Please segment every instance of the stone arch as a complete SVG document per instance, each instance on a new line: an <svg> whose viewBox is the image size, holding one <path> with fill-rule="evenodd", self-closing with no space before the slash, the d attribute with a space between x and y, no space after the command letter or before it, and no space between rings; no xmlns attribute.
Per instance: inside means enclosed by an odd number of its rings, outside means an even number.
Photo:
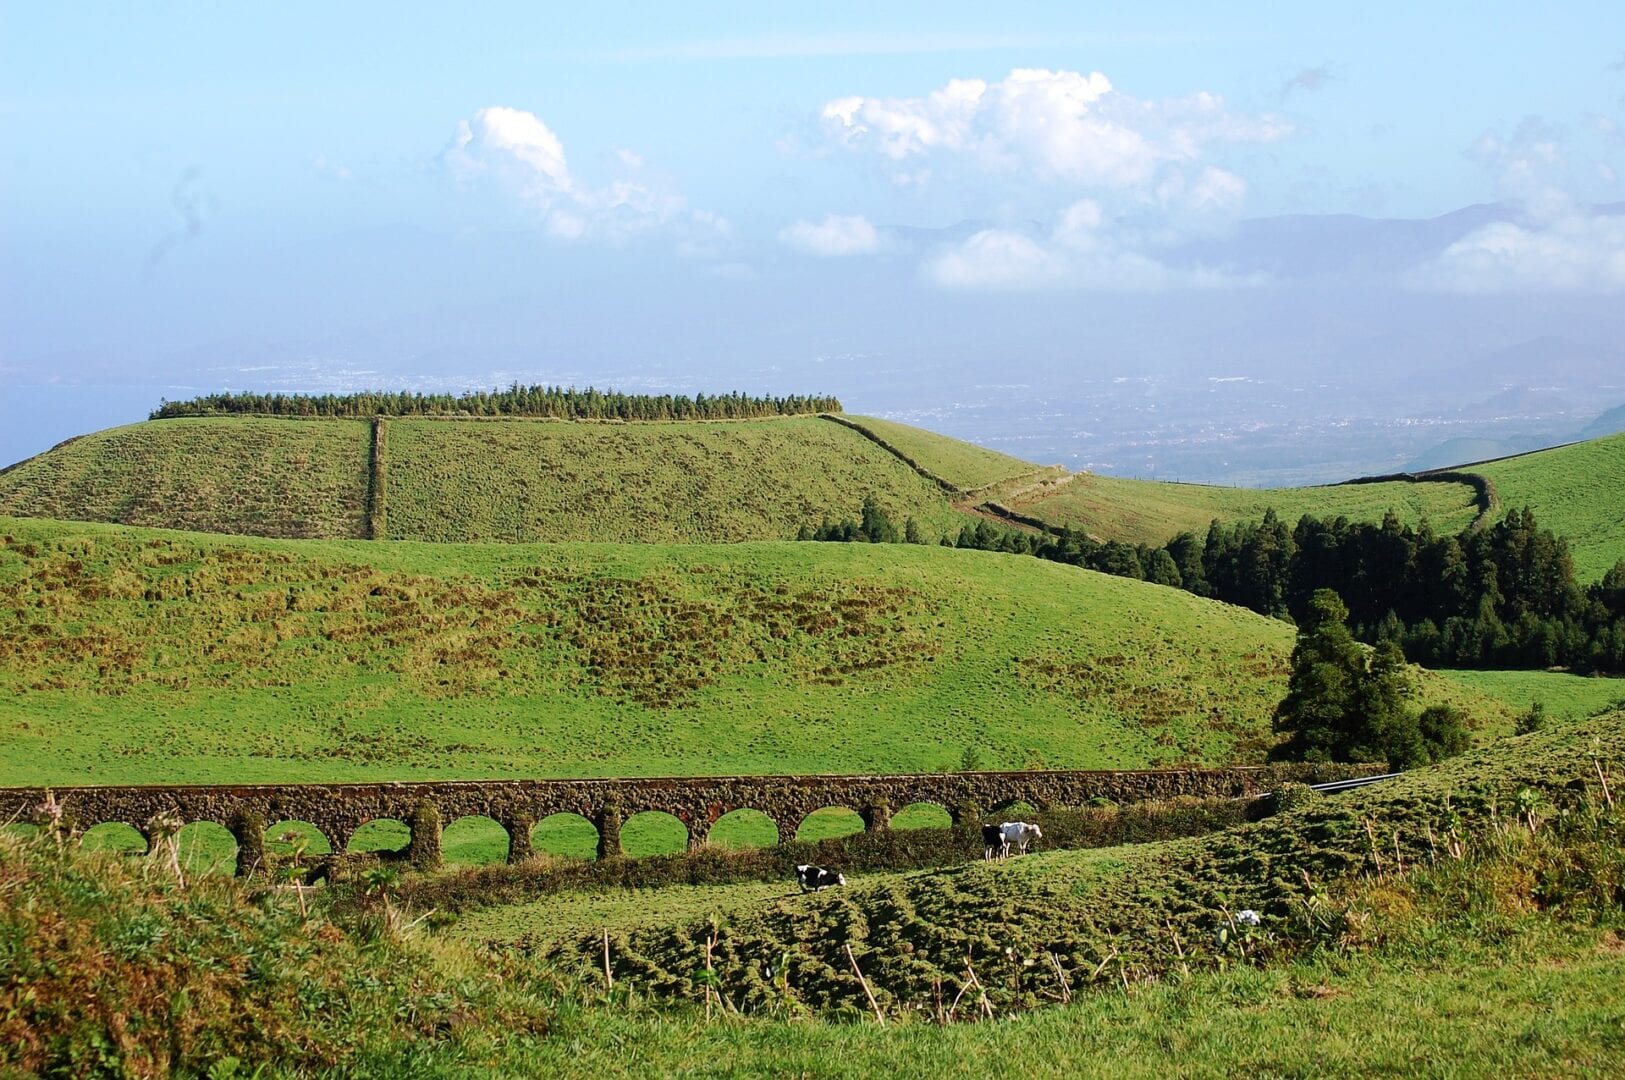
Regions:
<svg viewBox="0 0 1625 1080"><path fill-rule="evenodd" d="M87 850L127 854L144 854L149 848L148 841L141 831L132 824L121 821L105 821L86 829L81 837L81 846Z"/></svg>
<svg viewBox="0 0 1625 1080"><path fill-rule="evenodd" d="M621 824L620 832L622 848L627 855L635 857L656 854L681 853L689 848L689 829L681 819L666 811L650 809L630 814Z"/></svg>
<svg viewBox="0 0 1625 1080"><path fill-rule="evenodd" d="M1001 820L1035 820L1038 814L1038 809L1031 803L1017 796L995 802L989 809L989 814L997 817Z"/></svg>
<svg viewBox="0 0 1625 1080"><path fill-rule="evenodd" d="M803 817L795 831L795 840L813 841L847 836L865 831L866 823L858 811L845 806L829 805L812 811Z"/></svg>
<svg viewBox="0 0 1625 1080"><path fill-rule="evenodd" d="M410 845L411 837L411 827L406 821L394 818L374 818L358 826L349 836L345 849L348 853L373 853L404 857Z"/></svg>
<svg viewBox="0 0 1625 1080"><path fill-rule="evenodd" d="M550 855L589 860L598 858L599 831L591 820L579 813L561 811L542 817L530 830L530 839L533 849Z"/></svg>
<svg viewBox="0 0 1625 1080"><path fill-rule="evenodd" d="M713 846L732 849L774 846L781 841L778 826L769 814L753 808L737 808L720 816L711 825L705 836L705 844Z"/></svg>
<svg viewBox="0 0 1625 1080"><path fill-rule="evenodd" d="M226 826L211 820L200 820L185 824L177 835L178 849L182 864L190 874L214 874L229 875L235 872L238 840Z"/></svg>
<svg viewBox="0 0 1625 1080"><path fill-rule="evenodd" d="M447 863L459 865L489 865L506 861L509 855L510 839L507 829L492 817L480 815L466 815L447 823L441 835L442 852Z"/></svg>
<svg viewBox="0 0 1625 1080"><path fill-rule="evenodd" d="M310 822L297 819L285 819L266 826L264 848L267 855L286 858L292 855L298 840L304 841L306 856L325 855L332 852L333 846L325 832ZM291 835L299 839L295 840L288 839Z"/></svg>
<svg viewBox="0 0 1625 1080"><path fill-rule="evenodd" d="M945 829L952 827L952 817L950 811L940 803L926 800L912 802L901 808L892 816L890 827L900 829L940 828Z"/></svg>

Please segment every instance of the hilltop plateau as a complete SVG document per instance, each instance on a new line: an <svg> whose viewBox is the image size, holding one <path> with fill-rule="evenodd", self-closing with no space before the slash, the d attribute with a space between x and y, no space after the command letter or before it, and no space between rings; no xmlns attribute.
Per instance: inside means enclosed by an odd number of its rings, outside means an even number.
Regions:
<svg viewBox="0 0 1625 1080"><path fill-rule="evenodd" d="M1625 434L1404 479L1297 488L1249 489L1128 479L1042 466L903 423L838 413L703 420L570 419L487 415L191 415L179 411L165 418L85 435L0 471L0 514L288 538L416 540L438 542L730 542L789 539L805 528L858 517L868 499L900 526L912 518L925 541L954 536L977 515L1024 527L1071 528L1098 539L1157 546L1184 530L1202 534L1211 521L1256 522L1271 508L1289 526L1305 513L1375 523L1391 510L1400 522L1446 535L1528 505L1543 526L1568 539L1580 581L1595 581L1625 553L1613 496L1625 488Z"/></svg>

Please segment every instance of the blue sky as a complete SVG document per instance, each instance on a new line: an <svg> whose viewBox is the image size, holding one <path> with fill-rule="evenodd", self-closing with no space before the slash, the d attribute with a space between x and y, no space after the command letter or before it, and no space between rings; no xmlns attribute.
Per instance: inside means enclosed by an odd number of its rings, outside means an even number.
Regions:
<svg viewBox="0 0 1625 1080"><path fill-rule="evenodd" d="M888 266L904 305L916 291L1113 293L1258 286L1262 274L1168 255L1231 234L1243 218L1344 213L1420 219L1495 200L1518 205L1521 216L1405 272L1410 287L1464 293L1564 289L1593 296L1625 289L1620 231L1588 208L1625 199L1625 20L1616 3L1508 4L1063 4L718 5L78 4L0 4L0 274L0 385L208 385L189 357L201 349L266 356L297 342L307 365L329 357L356 382L425 378L426 367L359 359L351 326L374 326L435 303L460 304L593 278L599 284L559 336L592 340L658 263L674 278L773 281L780 290L815 288L796 261L846 281ZM402 274L422 235L486 246L459 278ZM698 357L673 377L700 378L707 338L686 341L677 315L663 338ZM526 376L618 374L590 361L564 364L555 353ZM313 252L354 272L316 288L302 268ZM513 366L495 363L438 375L478 383ZM965 221L969 231L928 243L901 228L949 229ZM755 320L764 284L737 318ZM243 361L230 377L275 366Z"/></svg>

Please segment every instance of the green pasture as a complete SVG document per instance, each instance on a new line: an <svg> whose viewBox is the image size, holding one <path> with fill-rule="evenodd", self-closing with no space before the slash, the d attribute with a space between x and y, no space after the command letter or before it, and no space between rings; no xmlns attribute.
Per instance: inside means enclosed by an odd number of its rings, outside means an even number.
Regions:
<svg viewBox="0 0 1625 1080"><path fill-rule="evenodd" d="M1437 674L1473 693L1500 701L1511 711L1520 714L1538 702L1544 704L1547 717L1554 719L1575 719L1593 715L1600 711L1625 707L1625 678L1589 677L1550 671L1439 670Z"/></svg>
<svg viewBox="0 0 1625 1080"><path fill-rule="evenodd" d="M1350 520L1377 522L1392 509L1402 522L1414 525L1425 519L1439 532L1455 532L1471 523L1477 513L1473 489L1466 484L1441 482L1401 482L1272 489L1252 489L1131 479L1081 473L1061 483L1034 490L1012 501L1012 509L1057 527L1072 526L1098 538L1159 545L1184 530L1204 535L1211 521L1258 521L1271 508L1290 526L1306 513L1321 517L1347 516Z"/></svg>
<svg viewBox="0 0 1625 1080"><path fill-rule="evenodd" d="M895 1020L885 1028L855 1016L845 1021L707 1018L696 1006L663 1010L600 1006L566 1010L547 1041L508 1049L507 1068L563 1077L661 1076L944 1079L1011 1075L1058 1080L1093 1078L1367 1077L1606 1076L1625 1071L1625 1031L1620 1018L1618 988L1625 979L1625 958L1611 929L1553 927L1530 919L1531 928L1491 940L1434 933L1429 948L1406 943L1341 958L1330 954L1271 967L1205 971L1157 985L1101 990L1034 1012L942 1026Z"/></svg>
<svg viewBox="0 0 1625 1080"><path fill-rule="evenodd" d="M1470 467L1491 479L1504 509L1531 507L1539 525L1567 539L1574 561L1576 577L1583 585L1599 580L1618 561L1625 558L1625 458L1625 435L1617 435Z"/></svg>
<svg viewBox="0 0 1625 1080"><path fill-rule="evenodd" d="M242 417L183 419L129 425L85 435L0 474L0 514L90 521L278 537L363 537L370 433L366 421L300 420Z"/></svg>
<svg viewBox="0 0 1625 1080"><path fill-rule="evenodd" d="M1289 625L1177 591L1019 556L931 547L781 543L706 546L492 545L275 541L0 518L0 783L250 782L492 777L916 771L962 768L1111 767L1258 761L1270 740L1268 716L1283 692L1293 634ZM1451 695L1486 723L1500 723L1501 706L1431 678L1426 693Z"/></svg>
<svg viewBox="0 0 1625 1080"><path fill-rule="evenodd" d="M889 452L849 428L811 416L752 421L587 423L518 419L390 419L383 444L381 538L449 542L608 541L654 543L789 539L802 527L857 516L871 495L901 524L912 517L929 539L958 532L963 520L940 490ZM359 538L365 535L371 440L369 421L240 416L151 421L89 434L0 474L0 514L164 527L271 537ZM989 452L932 435L952 453L978 462Z"/></svg>
<svg viewBox="0 0 1625 1080"><path fill-rule="evenodd" d="M961 521L939 489L880 446L833 422L805 417L719 423L586 424L526 421L391 420L388 426L386 478L389 538L431 541L612 541L645 543L720 542L793 538L802 526L859 516L864 499L871 495L900 523L912 516L930 539L958 530Z"/></svg>
<svg viewBox="0 0 1625 1080"><path fill-rule="evenodd" d="M859 425L882 439L928 471L966 491L981 489L1042 471L1039 466L1008 455L907 424L865 416L846 416L846 420Z"/></svg>

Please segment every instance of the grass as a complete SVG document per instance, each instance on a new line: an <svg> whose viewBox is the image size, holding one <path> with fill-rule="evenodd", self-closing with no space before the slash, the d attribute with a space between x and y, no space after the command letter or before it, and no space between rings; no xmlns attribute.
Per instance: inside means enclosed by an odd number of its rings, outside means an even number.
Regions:
<svg viewBox="0 0 1625 1080"><path fill-rule="evenodd" d="M1590 716L1604 710L1625 708L1625 678L1587 677L1552 671L1509 671L1441 670L1437 674L1473 693L1501 701L1514 713L1521 713L1537 702L1544 703L1548 717L1555 719L1575 719Z"/></svg>
<svg viewBox="0 0 1625 1080"><path fill-rule="evenodd" d="M1618 985L1625 976L1625 954L1614 931L1542 925L1494 942L1464 941L1426 951L1395 947L1346 957L1320 956L1264 970L1247 967L1198 974L1173 984L1100 991L1069 1004L988 1022L937 1026L924 1024L720 1019L709 1023L693 1010L579 1008L562 1010L549 1040L515 1052L513 1066L558 1076L885 1077L942 1080L1007 1075L1056 1078L1361 1077L1376 1075L1433 1077L1617 1075L1625 1065L1625 1030L1619 1012Z"/></svg>
<svg viewBox="0 0 1625 1080"><path fill-rule="evenodd" d="M385 444L384 538L442 542L617 541L651 543L785 539L826 519L856 518L870 494L900 523L912 516L930 538L957 532L963 520L936 486L857 432L814 416L738 422L578 423L530 420L390 419ZM0 514L120 523L274 537L360 538L366 535L370 421L221 417L151 421L87 435L0 474ZM965 446L972 458L986 452Z"/></svg>
<svg viewBox="0 0 1625 1080"><path fill-rule="evenodd" d="M845 420L858 425L879 437L928 471L965 491L974 491L1044 471L1039 466L1014 457L913 426L871 417L845 416Z"/></svg>
<svg viewBox="0 0 1625 1080"><path fill-rule="evenodd" d="M1625 1067L1625 1021L1618 990L1625 968L1625 835L1587 777L1595 759L1618 782L1625 732L1618 715L1538 733L1337 802L1315 801L1241 830L1145 848L1046 854L941 873L878 874L837 893L786 897L783 884L584 895L468 917L447 936L412 933L376 899L335 903L203 878L182 889L158 867L0 836L0 956L0 1070L81 1075L206 1074L398 1076L982 1076L1011 1071L1043 1076L1615 1075ZM731 1004L700 1005L698 962L663 984L630 973L631 949L686 925L684 950L701 950L692 934L715 934L716 984ZM968 995L947 1025L929 1022L935 999L897 997L899 970L927 977L940 949L976 966L993 1018L977 1022L981 990ZM598 952L573 971L541 957L537 934L599 936L611 927L616 987L604 989ZM791 953L737 950L753 928L797 914L839 916ZM815 987L843 978L849 942L890 1022L876 1025L856 984L827 1016L805 1010ZM943 941L921 937L901 968L887 962L886 937L928 910ZM741 961L790 973L761 1001L742 995L734 970ZM1407 867L1374 862L1364 847L1366 820L1385 838L1395 829ZM1218 940L1209 933L1244 902L1265 911L1263 927ZM1419 824L1447 825L1466 847L1428 861ZM1019 962L1049 953L1065 966L1070 1005L1051 966ZM1114 951L1079 958L1074 937ZM490 941L531 941L529 950L481 947ZM945 1009L963 975L943 980ZM842 966L817 966L833 948ZM1306 869L1312 889L1289 884Z"/></svg>
<svg viewBox="0 0 1625 1080"><path fill-rule="evenodd" d="M1257 761L1270 741L1268 715L1283 692L1293 631L1286 624L1176 591L1023 557L928 547L780 543L718 546L488 545L275 541L0 518L0 784L310 781L511 776L676 775L799 772L925 771L956 767L968 749L988 768L1136 766ZM1428 695L1450 694L1492 727L1501 706L1433 678Z"/></svg>
<svg viewBox="0 0 1625 1080"><path fill-rule="evenodd" d="M429 541L532 541L719 542L793 538L801 526L858 515L869 493L900 522L912 516L932 538L958 528L959 519L938 490L883 449L835 423L808 417L724 423L585 424L521 421L392 420L388 426L389 538Z"/></svg>
<svg viewBox="0 0 1625 1080"><path fill-rule="evenodd" d="M1020 965L1008 984L998 972L1011 958L1055 959L1070 971L1112 977L1111 959L1127 979L1165 976L1199 953L1223 913L1253 907L1287 934L1380 933L1380 925L1331 921L1325 891L1365 870L1381 874L1443 858L1454 842L1493 854L1522 834L1524 812L1548 818L1588 783L1596 800L1598 769L1612 769L1616 789L1625 752L1625 716L1566 723L1336 798L1315 799L1260 823L1199 838L1100 852L1049 851L1004 863L967 865L929 873L864 877L836 893L792 897L735 914L719 932L692 923L633 930L611 938L619 977L655 995L691 996L691 973L711 956L724 988L743 1010L773 1010L786 993L761 974L760 958L790 955L795 1001L816 1011L864 1010L868 991L851 975L842 950L849 945L862 961L872 992L888 1010L904 1012L931 998L934 984L962 978L967 956L983 970L989 996L1001 1010L1032 1007L1049 992ZM1520 851L1507 854L1508 879L1492 889L1536 889L1550 902L1570 884L1616 900L1623 867L1561 857L1542 877L1528 879L1534 857ZM561 957L580 949L585 963L598 955L591 940L559 947Z"/></svg>
<svg viewBox="0 0 1625 1080"><path fill-rule="evenodd" d="M208 419L140 423L90 434L0 473L0 514L95 521L262 536L359 538L363 536L369 436L365 421L299 421L257 418Z"/></svg>
<svg viewBox="0 0 1625 1080"><path fill-rule="evenodd" d="M1013 500L1011 509L1058 527L1072 526L1099 538L1160 545L1184 530L1203 535L1213 519L1257 521L1271 508L1290 526L1306 513L1321 517L1345 516L1352 520L1379 521L1391 508L1403 522L1414 525L1426 518L1438 532L1455 532L1471 523L1477 512L1472 488L1465 484L1441 482L1413 483L1401 482L1272 489L1254 489L1140 480L1080 473L1064 483L1046 486Z"/></svg>
<svg viewBox="0 0 1625 1080"><path fill-rule="evenodd" d="M1504 509L1531 507L1539 524L1568 540L1578 580L1585 584L1599 579L1618 561L1625 558L1625 528L1621 528L1622 510L1620 495L1625 489L1625 435L1616 435L1471 467L1492 480Z"/></svg>

